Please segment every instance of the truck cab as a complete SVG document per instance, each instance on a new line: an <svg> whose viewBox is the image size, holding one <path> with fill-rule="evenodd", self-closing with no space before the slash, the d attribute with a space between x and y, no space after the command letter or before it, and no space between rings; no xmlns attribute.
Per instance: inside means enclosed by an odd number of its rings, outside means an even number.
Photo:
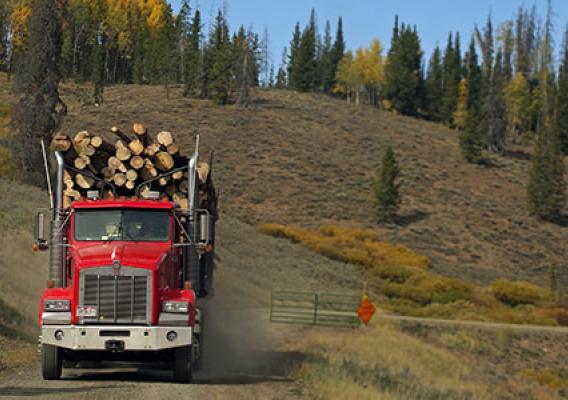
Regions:
<svg viewBox="0 0 568 400"><path fill-rule="evenodd" d="M188 211L171 201L118 197L103 200L96 194L91 198L73 202L68 209L56 208L51 212L52 220L49 241L43 238L45 214L40 212L36 220L37 246L50 250L50 276L40 301L39 322L41 328L42 376L49 380L61 378L62 366L86 361L159 361L172 367L175 381L190 383L193 371L199 367L202 353L202 314L198 306L198 297L204 297L211 288L214 236L214 220L209 210L200 208L198 201ZM198 194L191 190L188 195L198 199Z"/></svg>

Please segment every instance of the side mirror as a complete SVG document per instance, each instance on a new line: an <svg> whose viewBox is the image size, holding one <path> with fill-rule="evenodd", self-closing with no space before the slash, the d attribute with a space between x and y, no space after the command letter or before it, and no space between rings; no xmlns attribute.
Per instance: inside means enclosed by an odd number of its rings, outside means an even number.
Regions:
<svg viewBox="0 0 568 400"><path fill-rule="evenodd" d="M34 231L35 243L39 250L44 250L48 248L47 244L47 240L45 235L46 223L46 214L42 211L38 211L35 218L35 226Z"/></svg>

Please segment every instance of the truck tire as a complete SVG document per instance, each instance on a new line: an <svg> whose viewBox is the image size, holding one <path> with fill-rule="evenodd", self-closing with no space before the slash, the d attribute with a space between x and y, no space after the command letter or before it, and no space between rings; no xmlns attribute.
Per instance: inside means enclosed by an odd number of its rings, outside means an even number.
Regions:
<svg viewBox="0 0 568 400"><path fill-rule="evenodd" d="M61 351L61 349L57 347L52 345L42 344L41 358L42 362L42 375L44 380L57 380L61 377L62 373L62 367L63 361Z"/></svg>
<svg viewBox="0 0 568 400"><path fill-rule="evenodd" d="M174 354L174 381L181 383L191 383L192 379L192 350L193 352L192 346L184 346L175 349Z"/></svg>

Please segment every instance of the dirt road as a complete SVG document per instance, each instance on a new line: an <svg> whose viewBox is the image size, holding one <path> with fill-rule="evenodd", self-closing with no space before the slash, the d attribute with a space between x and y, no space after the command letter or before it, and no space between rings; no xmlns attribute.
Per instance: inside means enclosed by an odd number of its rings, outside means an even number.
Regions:
<svg viewBox="0 0 568 400"><path fill-rule="evenodd" d="M326 259L287 242L259 235L255 229L224 215L219 228L219 258L215 278L216 289L215 296L202 305L205 309L205 352L203 370L195 375L195 385L182 385L171 383L171 371L153 368L129 368L125 366L112 369L64 369L63 380L48 382L40 379L39 363L0 376L0 398L42 398L119 399L130 398L143 399L172 399L193 396L204 396L209 399L299 399L307 396L301 382L294 381L289 375L290 369L302 359L302 354L286 351L286 344L298 337L307 327L276 325L268 323L268 305L270 289L274 287L284 288L326 290L356 290L361 286L360 270Z"/></svg>

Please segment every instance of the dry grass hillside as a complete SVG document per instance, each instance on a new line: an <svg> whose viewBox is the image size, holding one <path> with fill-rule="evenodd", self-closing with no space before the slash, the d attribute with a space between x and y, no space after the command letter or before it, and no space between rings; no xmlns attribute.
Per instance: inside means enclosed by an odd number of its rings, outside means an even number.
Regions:
<svg viewBox="0 0 568 400"><path fill-rule="evenodd" d="M217 150L216 179L219 184L224 215L220 230L222 248L219 281L233 284L233 292L264 300L253 305L266 305L269 288L279 286L312 289L355 290L364 278L359 268L324 258L300 246L259 234L255 228L233 220L233 216L250 223L281 223L312 227L327 223L372 228L385 240L403 244L429 257L436 271L486 282L501 276L527 279L546 284L549 262L565 266L567 227L539 223L527 216L524 207L526 176L529 164L522 152L513 157L492 159L492 167L469 166L461 161L455 132L434 124L400 117L364 107L357 108L327 97L272 91L255 91L253 106L243 111L233 106L219 108L206 101L182 98L178 88L171 89L168 98L163 88L130 86L107 88L103 106L89 105L89 90L66 83L61 91L70 108L64 131L71 134L84 129L105 134L113 124L126 128L134 121L144 122L153 132L164 129L174 131L188 153L194 133L200 132L205 149ZM288 350L301 353L305 360L296 372L299 384L307 398L356 399L372 398L469 399L566 398L568 372L564 366L567 351L562 338L547 334L524 335L502 330L490 333L459 328L435 328L390 323L378 316L368 328L357 331L327 330L299 326L290 337L287 329L271 324L271 330L286 338ZM0 373L7 366L24 365L35 358L31 338L36 332L37 299L47 276L47 254L34 254L29 250L35 208L47 205L45 192L0 178L0 233L3 240L0 256ZM379 228L372 221L371 181L385 147L390 144L399 153L404 173L404 202L399 225ZM4 77L0 77L0 104L15 103ZM20 378L20 383L37 375L35 370ZM237 387L223 385L233 392Z"/></svg>
<svg viewBox="0 0 568 400"><path fill-rule="evenodd" d="M500 277L530 280L548 286L548 265L556 264L560 271L560 287L568 288L566 239L568 227L539 222L527 215L525 203L529 163L529 149L518 148L507 157L492 157L489 167L463 163L458 145L457 132L436 124L398 116L363 106L357 107L329 97L280 91L254 91L254 105L244 111L235 106L215 107L208 101L182 98L180 88L170 89L168 97L163 87L118 86L106 89L104 104L97 108L88 103L89 90L67 84L61 91L71 110L64 131L71 134L83 129L104 133L114 124L127 129L133 121L142 121L154 132L164 129L174 132L188 149L195 133L200 133L204 149L216 149L216 172L223 209L252 224L274 222L311 226L327 223L372 227L387 240L404 244L431 258L435 270L451 276L461 276L485 283ZM384 150L389 144L398 152L403 172L403 200L400 221L396 226L378 227L373 222L371 183Z"/></svg>

